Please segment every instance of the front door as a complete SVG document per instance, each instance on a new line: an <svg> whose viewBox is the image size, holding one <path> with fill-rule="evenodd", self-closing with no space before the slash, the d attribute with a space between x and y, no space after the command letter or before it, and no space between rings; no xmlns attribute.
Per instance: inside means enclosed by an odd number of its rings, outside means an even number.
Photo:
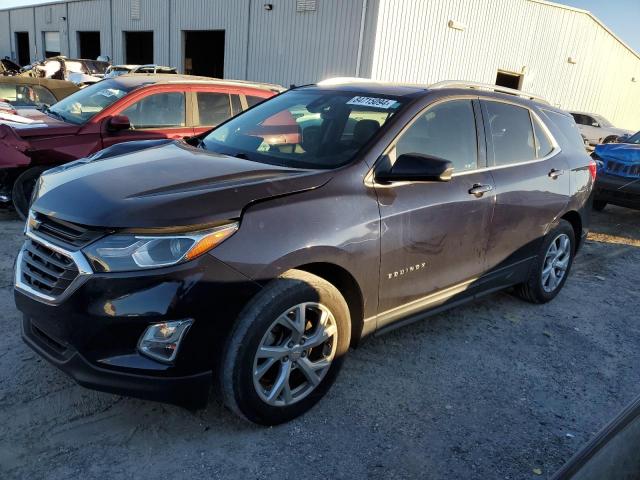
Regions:
<svg viewBox="0 0 640 480"><path fill-rule="evenodd" d="M103 144L104 148L123 141L150 140L167 138L178 139L193 135L193 127L189 126L187 120L186 95L185 91L167 91L149 94L118 112L114 112L113 115L123 115L128 117L132 127L128 130L112 132L108 128L108 119L106 119L105 126L103 130Z"/></svg>
<svg viewBox="0 0 640 480"><path fill-rule="evenodd" d="M485 270L485 253L494 203L493 182L490 172L478 170L485 166L484 144L479 103L471 98L447 100L426 108L399 137L387 154L392 164L399 155L410 153L426 154L451 161L455 167L451 181L433 182L406 182L376 186L381 216L381 263L379 297L379 328L404 316L464 294Z"/></svg>
<svg viewBox="0 0 640 480"><path fill-rule="evenodd" d="M559 154L559 147L536 113L522 106L502 101L482 101L489 164L495 182L496 202L487 256L489 268L509 273L507 268L523 263L538 253L540 243L552 224L564 210L569 199L570 187L570 174L566 160Z"/></svg>

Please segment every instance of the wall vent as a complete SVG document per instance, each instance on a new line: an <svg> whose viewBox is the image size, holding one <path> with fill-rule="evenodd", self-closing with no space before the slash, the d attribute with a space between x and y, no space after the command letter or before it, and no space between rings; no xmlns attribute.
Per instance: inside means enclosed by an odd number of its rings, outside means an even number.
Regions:
<svg viewBox="0 0 640 480"><path fill-rule="evenodd" d="M309 12L316 11L317 9L317 0L297 0L296 3L296 11L299 12Z"/></svg>
<svg viewBox="0 0 640 480"><path fill-rule="evenodd" d="M131 20L140 20L140 0L131 0L130 6L130 10Z"/></svg>

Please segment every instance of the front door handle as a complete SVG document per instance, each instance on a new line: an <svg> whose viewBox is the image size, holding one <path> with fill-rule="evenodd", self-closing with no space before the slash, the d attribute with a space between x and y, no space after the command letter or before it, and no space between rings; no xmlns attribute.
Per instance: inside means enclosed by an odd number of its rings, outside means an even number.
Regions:
<svg viewBox="0 0 640 480"><path fill-rule="evenodd" d="M492 185L484 184L474 184L472 188L467 192L477 197L478 198L482 197L484 194L493 190L493 186Z"/></svg>
<svg viewBox="0 0 640 480"><path fill-rule="evenodd" d="M556 179L561 175L565 174L564 173L564 170L554 169L552 169L548 174L549 177L555 180Z"/></svg>

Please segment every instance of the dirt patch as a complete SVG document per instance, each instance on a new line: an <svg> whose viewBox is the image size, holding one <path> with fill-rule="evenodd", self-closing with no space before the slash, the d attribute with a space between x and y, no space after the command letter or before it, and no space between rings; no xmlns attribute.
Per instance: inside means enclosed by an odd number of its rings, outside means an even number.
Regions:
<svg viewBox="0 0 640 480"><path fill-rule="evenodd" d="M502 293L368 341L350 355L335 386L317 407L300 419L276 428L260 428L241 422L214 400L207 409L193 413L180 408L89 391L79 386L28 349L20 338L19 315L12 300L12 265L22 239L22 226L12 214L0 211L0 327L4 335L0 339L0 479L42 478L69 479L191 478L429 478L434 479L539 478L548 476L640 391L640 249L636 242L606 240L621 239L640 240L640 213L609 206L603 213L593 213L593 234L578 257L566 287L553 303L535 307Z"/></svg>

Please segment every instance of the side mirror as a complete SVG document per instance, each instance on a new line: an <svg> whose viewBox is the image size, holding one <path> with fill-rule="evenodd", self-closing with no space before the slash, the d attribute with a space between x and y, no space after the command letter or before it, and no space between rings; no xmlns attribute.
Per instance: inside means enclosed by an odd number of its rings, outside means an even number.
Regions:
<svg viewBox="0 0 640 480"><path fill-rule="evenodd" d="M451 180L452 174L454 170L453 164L449 161L438 157L414 153L399 155L393 166L387 171L377 173L375 177L377 181L385 183L391 182L410 181L428 182L429 181L440 181L442 182Z"/></svg>
<svg viewBox="0 0 640 480"><path fill-rule="evenodd" d="M108 120L108 130L114 132L121 131L130 129L131 127L130 121L128 117L124 115L115 115Z"/></svg>

